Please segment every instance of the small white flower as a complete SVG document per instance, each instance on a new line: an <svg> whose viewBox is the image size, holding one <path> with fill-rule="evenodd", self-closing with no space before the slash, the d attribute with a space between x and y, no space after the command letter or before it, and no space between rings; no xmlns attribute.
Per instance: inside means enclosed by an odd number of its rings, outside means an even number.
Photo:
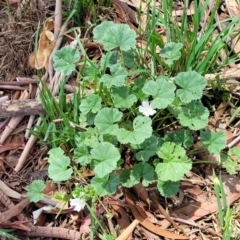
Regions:
<svg viewBox="0 0 240 240"><path fill-rule="evenodd" d="M73 209L77 211L80 212L85 207L86 203L84 200L80 199L70 199L70 206L75 208Z"/></svg>
<svg viewBox="0 0 240 240"><path fill-rule="evenodd" d="M151 116L155 114L156 112L156 110L155 110L150 106L148 101L143 101L141 106L139 106L139 110L143 115L147 116Z"/></svg>

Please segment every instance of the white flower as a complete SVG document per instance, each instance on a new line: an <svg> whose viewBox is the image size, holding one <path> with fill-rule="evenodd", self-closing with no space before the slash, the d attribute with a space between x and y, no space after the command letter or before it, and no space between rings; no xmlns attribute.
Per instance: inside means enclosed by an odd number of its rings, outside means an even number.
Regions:
<svg viewBox="0 0 240 240"><path fill-rule="evenodd" d="M85 207L86 203L84 200L80 199L76 199L78 198L74 199L70 199L70 206L75 208L73 209L77 211L80 212Z"/></svg>
<svg viewBox="0 0 240 240"><path fill-rule="evenodd" d="M151 116L155 114L156 112L156 110L155 110L150 106L148 101L143 101L141 106L139 106L139 110L143 115L147 116Z"/></svg>

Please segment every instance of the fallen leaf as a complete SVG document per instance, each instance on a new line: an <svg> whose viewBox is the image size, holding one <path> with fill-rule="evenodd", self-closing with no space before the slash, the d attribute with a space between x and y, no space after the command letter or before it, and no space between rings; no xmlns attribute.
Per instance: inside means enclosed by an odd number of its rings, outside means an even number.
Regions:
<svg viewBox="0 0 240 240"><path fill-rule="evenodd" d="M22 195L8 187L4 182L0 180L0 188L4 194L8 196L13 198L18 199L22 198Z"/></svg>

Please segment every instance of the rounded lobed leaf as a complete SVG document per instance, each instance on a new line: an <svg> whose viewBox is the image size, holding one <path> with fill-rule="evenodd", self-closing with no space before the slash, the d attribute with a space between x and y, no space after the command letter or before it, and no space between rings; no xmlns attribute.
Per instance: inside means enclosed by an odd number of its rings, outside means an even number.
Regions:
<svg viewBox="0 0 240 240"><path fill-rule="evenodd" d="M203 94L203 89L206 87L207 83L206 79L203 77L198 73L194 71L187 71L189 72L184 72L180 73L175 77L175 81L177 85L181 87L181 89L178 89L176 93L176 94L180 99L183 103L188 103L192 101L192 100L196 100L201 99L201 98Z"/></svg>
<svg viewBox="0 0 240 240"><path fill-rule="evenodd" d="M119 47L121 51L127 51L131 49L131 48L135 48L136 42L136 35L135 31L130 28L129 25L125 24L112 24L109 22L104 25L102 24L101 24L97 27L94 30L94 41L99 42L103 44L105 50L109 51ZM108 26L106 29L106 25Z"/></svg>
<svg viewBox="0 0 240 240"><path fill-rule="evenodd" d="M162 50L161 48L160 55L160 56L166 59L166 65L167 63L170 67L173 64L174 60L178 60L181 56L181 52L180 50L182 49L183 45L182 43L178 43L170 42L166 44Z"/></svg>
<svg viewBox="0 0 240 240"><path fill-rule="evenodd" d="M175 91L176 87L173 83L168 81L168 78L164 77L158 77L156 81L151 81L146 83L144 86L142 90L146 95L155 97L151 103L151 107L155 109L163 109L165 108L172 103L175 97Z"/></svg>
<svg viewBox="0 0 240 240"><path fill-rule="evenodd" d="M212 132L208 130L202 131L204 130L200 131L200 137L202 142L207 148L209 152L215 154L219 154L222 149L225 148L226 144L226 137L225 133L221 132Z"/></svg>
<svg viewBox="0 0 240 240"><path fill-rule="evenodd" d="M192 130L198 130L202 129L207 125L208 121L209 113L208 109L204 107L202 103L199 101L193 101L191 102L185 106L182 107L182 113L181 111L178 115L178 118L181 124L184 126L188 127Z"/></svg>
<svg viewBox="0 0 240 240"><path fill-rule="evenodd" d="M58 72L60 72L64 74L65 75L69 75L75 70L77 62L80 60L80 55L77 49L74 48L70 46L64 46L64 47L57 51L56 52L53 57L54 69Z"/></svg>
<svg viewBox="0 0 240 240"><path fill-rule="evenodd" d="M143 116L139 116L135 118L133 122L133 130L131 131L121 128L114 132L117 136L118 141L124 144L128 143L135 144L141 144L145 139L149 138L152 134L152 126L151 128L152 121L149 117Z"/></svg>
<svg viewBox="0 0 240 240"><path fill-rule="evenodd" d="M79 107L80 111L85 115L89 113L91 111L93 113L97 113L101 108L101 97L99 95L95 94L89 94L84 100L83 98Z"/></svg>
<svg viewBox="0 0 240 240"><path fill-rule="evenodd" d="M100 134L112 134L113 132L114 131L118 129L118 124L114 124L122 119L122 114L118 109L114 108L102 108L97 114L94 121L95 125L99 131Z"/></svg>
<svg viewBox="0 0 240 240"><path fill-rule="evenodd" d="M182 147L171 142L166 142L158 149L157 154L158 156L163 159L163 162L157 164L155 169L158 176L158 179L162 181L171 181L175 182L181 180L181 179L184 175L186 173L190 170L192 166L192 162L190 161L186 155L186 152Z"/></svg>
<svg viewBox="0 0 240 240"><path fill-rule="evenodd" d="M94 171L96 175L96 176L101 178L105 176L110 173L117 168L117 163L121 156L117 148L112 144L107 142L103 142L96 145L91 151L91 156L94 161L94 166L95 164Z"/></svg>
<svg viewBox="0 0 240 240"><path fill-rule="evenodd" d="M100 177L96 176L92 178L91 183L91 184L94 188L98 195L101 196L110 195L115 193L120 182L119 177L117 174L114 174L109 177L109 175L103 176L105 177Z"/></svg>

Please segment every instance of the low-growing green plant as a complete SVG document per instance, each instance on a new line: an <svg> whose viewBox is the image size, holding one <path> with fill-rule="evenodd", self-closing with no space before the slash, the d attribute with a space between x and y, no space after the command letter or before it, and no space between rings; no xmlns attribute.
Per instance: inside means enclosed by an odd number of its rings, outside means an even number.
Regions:
<svg viewBox="0 0 240 240"><path fill-rule="evenodd" d="M211 154L220 154L226 145L226 138L224 132L212 132L204 128L208 125L209 110L202 104L203 91L207 84L206 79L195 71L180 72L172 78L160 75L152 75L150 69L140 69L134 54L136 46L136 33L123 23L118 25L111 22L104 22L94 28L93 33L94 41L102 44L105 51L99 63L89 59L84 52L66 45L53 56L55 70L62 73L66 76L74 72L78 65L84 65L82 72L77 73L81 79L81 87L79 93L75 93L72 108L77 112L65 112L67 108L56 106L47 90L42 93L42 100L46 95L44 106L49 102L52 104L47 107L48 120L52 121L56 118L63 118L63 123L44 122L46 126L52 124L51 128L47 132L49 142L55 142L48 154L48 173L50 178L57 182L67 181L79 173L82 167L93 170L95 175L91 180L91 185L99 196L114 194L118 186L131 187L141 182L144 187L155 181L162 196L169 197L178 191L179 182L186 173L191 170L193 162L190 158L196 149L193 148L193 136L198 133L202 144L201 148L207 149ZM172 42L165 45L159 56L167 64L172 64L181 57L182 44ZM233 166L231 170L232 156L240 154L239 148L234 148L222 154L223 163L228 171L235 171ZM131 159L133 169L123 169L126 156ZM179 130L170 130L169 126L179 125ZM80 54L84 54L85 62L80 62ZM36 191L41 193L43 186L42 182ZM35 201L38 194L34 193L30 199ZM67 139L63 133L70 132ZM53 109L58 109L57 114Z"/></svg>

